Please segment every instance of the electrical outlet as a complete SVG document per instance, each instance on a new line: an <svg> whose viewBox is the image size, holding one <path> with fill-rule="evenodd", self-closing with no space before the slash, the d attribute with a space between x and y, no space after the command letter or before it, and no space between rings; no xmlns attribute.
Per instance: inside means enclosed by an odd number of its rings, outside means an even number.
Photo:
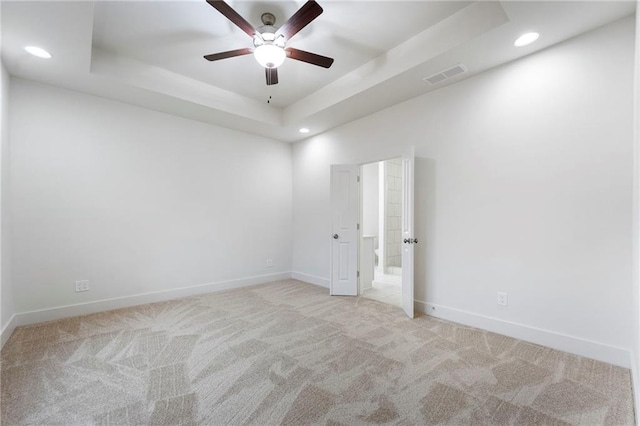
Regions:
<svg viewBox="0 0 640 426"><path fill-rule="evenodd" d="M89 291L89 281L87 280L82 280L80 281L76 281L75 284L75 290L76 292L80 292Z"/></svg>
<svg viewBox="0 0 640 426"><path fill-rule="evenodd" d="M507 293L502 292L498 292L497 295L497 301L498 305L503 306L507 306L508 304L508 298Z"/></svg>
<svg viewBox="0 0 640 426"><path fill-rule="evenodd" d="M273 265L273 259L267 259L266 262L266 267L273 267L274 263Z"/></svg>

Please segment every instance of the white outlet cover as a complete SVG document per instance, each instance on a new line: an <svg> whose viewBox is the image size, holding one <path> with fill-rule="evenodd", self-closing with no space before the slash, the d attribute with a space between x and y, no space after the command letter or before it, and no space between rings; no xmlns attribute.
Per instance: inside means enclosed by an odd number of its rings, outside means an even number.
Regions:
<svg viewBox="0 0 640 426"><path fill-rule="evenodd" d="M266 266L269 267L273 267L273 259L267 259L266 262Z"/></svg>
<svg viewBox="0 0 640 426"><path fill-rule="evenodd" d="M502 292L498 292L497 295L497 301L498 305L505 306L509 305L508 304L508 297L507 293Z"/></svg>
<svg viewBox="0 0 640 426"><path fill-rule="evenodd" d="M82 280L80 281L76 281L75 284L75 290L76 292L80 292L89 291L89 281L87 280Z"/></svg>

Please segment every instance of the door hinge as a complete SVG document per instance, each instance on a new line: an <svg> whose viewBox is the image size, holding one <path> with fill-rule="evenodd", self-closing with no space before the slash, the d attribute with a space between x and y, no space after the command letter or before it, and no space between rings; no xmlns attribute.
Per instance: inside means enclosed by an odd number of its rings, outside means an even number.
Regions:
<svg viewBox="0 0 640 426"><path fill-rule="evenodd" d="M357 271L357 278L361 277L360 276L360 271Z"/></svg>
<svg viewBox="0 0 640 426"><path fill-rule="evenodd" d="M360 176L357 176L357 182L360 182Z"/></svg>
<svg viewBox="0 0 640 426"><path fill-rule="evenodd" d="M360 224L358 222L357 226L357 230L361 229L360 228Z"/></svg>

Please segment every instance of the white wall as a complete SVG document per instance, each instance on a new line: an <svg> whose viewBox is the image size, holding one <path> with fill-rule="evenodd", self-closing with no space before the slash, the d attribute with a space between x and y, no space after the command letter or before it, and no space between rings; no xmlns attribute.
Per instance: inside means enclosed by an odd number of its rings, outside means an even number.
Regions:
<svg viewBox="0 0 640 426"><path fill-rule="evenodd" d="M363 166L361 180L362 184L363 200L362 210L363 212L363 235L378 235L379 217L379 175L378 171L379 167L379 163L371 163Z"/></svg>
<svg viewBox="0 0 640 426"><path fill-rule="evenodd" d="M0 62L1 73L0 96L0 135L1 139L0 144L0 327L2 344L9 336L13 327L10 323L15 312L14 308L11 278L11 253L10 242L9 213L10 201L8 195L9 175L9 102L10 78L3 64Z"/></svg>
<svg viewBox="0 0 640 426"><path fill-rule="evenodd" d="M11 114L11 185L14 298L17 312L28 311L289 271L291 264L291 145L104 99L18 79L12 79ZM74 280L90 280L91 291L84 293L74 293ZM274 259L274 267L266 268L266 258Z"/></svg>
<svg viewBox="0 0 640 426"><path fill-rule="evenodd" d="M482 319L517 336L621 364L628 364L634 318L632 312L631 242L634 19L628 18L509 64L414 99L293 145L294 250L293 271L329 279L329 165L335 163L364 163L397 156L408 144L416 146L416 188L417 208L416 299L463 318ZM497 291L508 292L510 305L506 309L496 306Z"/></svg>

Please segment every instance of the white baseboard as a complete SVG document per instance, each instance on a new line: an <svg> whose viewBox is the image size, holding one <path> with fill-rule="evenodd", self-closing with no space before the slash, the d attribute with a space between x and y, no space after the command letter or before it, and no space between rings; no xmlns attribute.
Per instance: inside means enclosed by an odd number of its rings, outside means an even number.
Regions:
<svg viewBox="0 0 640 426"><path fill-rule="evenodd" d="M416 300L415 309L431 316L474 327L563 351L590 358L627 368L632 368L632 355L629 350L551 331L516 323L444 306Z"/></svg>
<svg viewBox="0 0 640 426"><path fill-rule="evenodd" d="M640 371L637 370L639 366L637 361L638 359L636 355L633 351L630 351L631 370L632 388L634 400L634 406L636 410L636 425L640 425L640 420L637 413L640 406Z"/></svg>
<svg viewBox="0 0 640 426"><path fill-rule="evenodd" d="M298 272L291 272L291 278L308 283L320 286L325 288L329 288L330 283L328 279L318 277Z"/></svg>
<svg viewBox="0 0 640 426"><path fill-rule="evenodd" d="M636 362L629 350L554 332L511 322L466 311L416 300L415 305L416 310L429 315L523 340L632 369L636 402L640 402L640 386ZM329 289L329 280L311 275L297 272L282 272L278 273L174 289L83 303L15 314L1 332L1 344L4 345L16 327L73 316L82 315L185 297L225 290L239 288L292 278Z"/></svg>
<svg viewBox="0 0 640 426"><path fill-rule="evenodd" d="M3 327L0 333L0 349L2 348L9 339L9 338L15 329L17 325L17 317L14 313L10 319L8 323Z"/></svg>
<svg viewBox="0 0 640 426"><path fill-rule="evenodd" d="M27 312L16 314L16 325L22 326L74 316L83 315L157 302L214 292L245 287L280 280L289 279L293 276L290 271L272 274L244 278L175 289L147 293L102 300ZM3 344L4 342L4 330L3 332Z"/></svg>

